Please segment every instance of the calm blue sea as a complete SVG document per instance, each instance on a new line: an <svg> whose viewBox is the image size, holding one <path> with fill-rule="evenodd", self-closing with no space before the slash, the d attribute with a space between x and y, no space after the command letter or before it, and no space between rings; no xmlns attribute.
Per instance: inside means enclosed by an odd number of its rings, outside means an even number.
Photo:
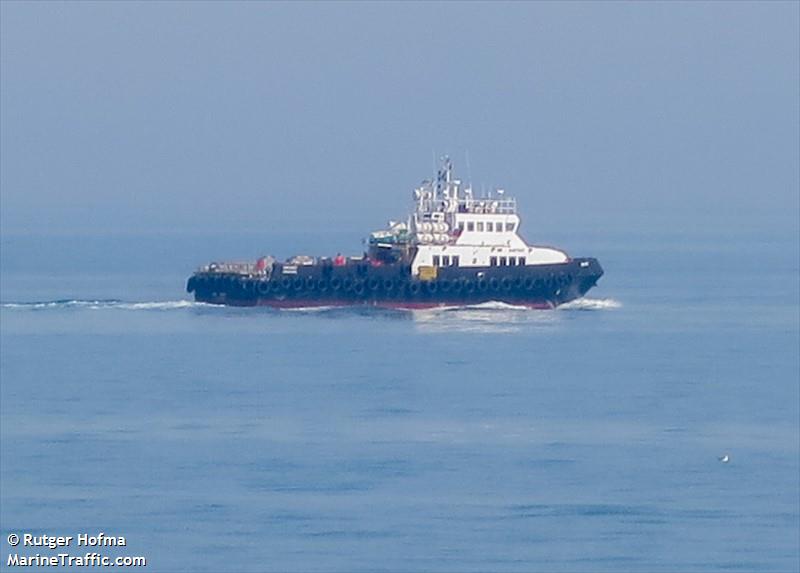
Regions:
<svg viewBox="0 0 800 573"><path fill-rule="evenodd" d="M103 532L128 538L124 554L147 556L150 571L797 571L800 567L800 447L798 237L795 219L787 224L737 224L616 227L550 232L548 240L578 255L598 256L607 273L588 300L557 311L480 308L410 313L360 310L284 311L217 308L189 303L183 285L195 266L213 259L358 250L359 234L185 234L89 236L2 236L0 511L4 570L10 533L65 535Z"/></svg>

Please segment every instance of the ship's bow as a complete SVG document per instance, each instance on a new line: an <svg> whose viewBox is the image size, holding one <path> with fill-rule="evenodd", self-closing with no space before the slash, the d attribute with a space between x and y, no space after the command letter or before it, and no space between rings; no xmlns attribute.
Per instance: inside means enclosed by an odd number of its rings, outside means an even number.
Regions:
<svg viewBox="0 0 800 573"><path fill-rule="evenodd" d="M579 298L585 295L589 290L595 286L604 273L603 269L597 259L589 257L587 258L574 259L573 263L577 266L573 288L574 298Z"/></svg>

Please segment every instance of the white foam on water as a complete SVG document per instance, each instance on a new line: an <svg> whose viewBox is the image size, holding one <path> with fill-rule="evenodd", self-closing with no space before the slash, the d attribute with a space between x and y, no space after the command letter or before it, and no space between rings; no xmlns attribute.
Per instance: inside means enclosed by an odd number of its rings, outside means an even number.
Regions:
<svg viewBox="0 0 800 573"><path fill-rule="evenodd" d="M450 313L457 313L467 311L521 311L532 310L528 307L520 305L515 305L499 301L489 301L481 303L460 305L449 305L437 306L429 308L415 309L407 309L411 312L418 314L433 314L445 312Z"/></svg>
<svg viewBox="0 0 800 573"><path fill-rule="evenodd" d="M136 310L173 310L190 308L219 307L216 305L188 300L159 301L125 301L113 299L91 300L68 300L41 301L31 302L14 302L2 303L0 307L4 309L34 310L82 308L94 310L105 309ZM410 310L415 314L460 313L475 311L499 312L499 313L512 311L516 312L533 310L523 305L516 305L498 301L489 301L477 304L445 306L423 309ZM559 306L557 310L611 310L621 308L623 304L613 299L603 299L581 298ZM347 308L339 306L313 306L307 307L280 309L287 312L316 313Z"/></svg>
<svg viewBox="0 0 800 573"><path fill-rule="evenodd" d="M30 302L11 302L0 305L4 309L33 310L62 309L88 309L92 310L109 309L134 310L167 310L213 306L203 303L186 300L129 302L111 299L101 300L65 300Z"/></svg>
<svg viewBox="0 0 800 573"><path fill-rule="evenodd" d="M275 309L284 312L311 313L328 312L328 311L341 309L346 307L339 306L333 305L328 305L326 306L313 306L301 307L283 308Z"/></svg>
<svg viewBox="0 0 800 573"><path fill-rule="evenodd" d="M126 303L121 303L114 307L129 310L165 310L215 306L210 304L186 300L178 300L176 301L140 302Z"/></svg>
<svg viewBox="0 0 800 573"><path fill-rule="evenodd" d="M528 307L523 305L516 305L499 301L487 301L487 302L457 307L457 309L476 310L501 310L499 311L516 310L523 311L532 310Z"/></svg>
<svg viewBox="0 0 800 573"><path fill-rule="evenodd" d="M622 306L621 302L611 299L580 298L564 304L557 307L558 310L611 310L621 308Z"/></svg>

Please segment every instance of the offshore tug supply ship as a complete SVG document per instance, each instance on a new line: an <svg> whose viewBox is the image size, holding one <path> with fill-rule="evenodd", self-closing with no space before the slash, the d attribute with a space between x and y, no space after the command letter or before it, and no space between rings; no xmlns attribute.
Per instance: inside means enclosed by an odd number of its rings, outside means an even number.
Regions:
<svg viewBox="0 0 800 573"><path fill-rule="evenodd" d="M556 248L528 245L518 234L520 222L515 201L499 190L491 197L478 199L453 176L452 162L445 157L435 182L426 181L414 191L415 209L406 222L390 222L387 229L370 234L367 253L358 257L322 257L296 256L283 263L267 255L252 263L212 263L201 268L188 279L187 289L200 302L237 306L266 306L290 308L324 306L364 305L406 309L470 305L493 301L536 308L552 308L582 296L597 283L604 272L595 258L572 258Z"/></svg>

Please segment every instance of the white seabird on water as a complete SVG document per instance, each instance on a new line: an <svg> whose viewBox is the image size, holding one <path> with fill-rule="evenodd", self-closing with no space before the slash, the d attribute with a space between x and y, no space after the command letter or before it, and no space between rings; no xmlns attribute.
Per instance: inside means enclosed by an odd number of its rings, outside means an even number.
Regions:
<svg viewBox="0 0 800 573"><path fill-rule="evenodd" d="M722 456L718 457L718 460L723 463L727 463L730 461L730 457L727 453Z"/></svg>

